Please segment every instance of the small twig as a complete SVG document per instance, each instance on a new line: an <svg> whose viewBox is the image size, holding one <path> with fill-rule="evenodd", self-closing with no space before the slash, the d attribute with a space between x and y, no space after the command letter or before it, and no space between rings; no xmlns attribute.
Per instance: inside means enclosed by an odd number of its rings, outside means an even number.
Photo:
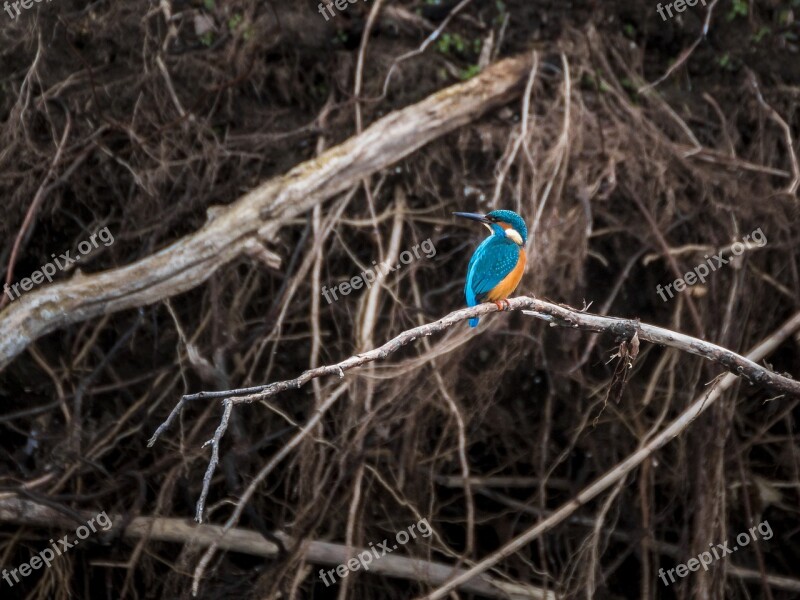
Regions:
<svg viewBox="0 0 800 600"><path fill-rule="evenodd" d="M388 87L392 76L396 68L400 63L413 57L424 53L428 46L435 41L453 18L468 4L473 0L462 0L446 17L435 31L431 33L421 45L417 49L406 53L394 60L389 70L385 79L381 98L385 98L388 92Z"/></svg>
<svg viewBox="0 0 800 600"><path fill-rule="evenodd" d="M503 163L499 171L496 175L495 189L490 206L497 206L505 179L507 174L514 162L521 146L528 136L528 128L530 113L530 100L539 65L538 55L535 49L532 53L533 65L523 94L522 103L522 116L518 134L515 140L511 146L511 150L507 157L502 161Z"/></svg>
<svg viewBox="0 0 800 600"><path fill-rule="evenodd" d="M793 176L793 180L786 192L794 196L800 187L800 166L797 155L794 148L794 142L792 136L791 129L787 123L775 109L765 101L760 90L755 74L751 71L748 75L750 84L753 88L757 99L762 108L767 111L770 118L781 127L784 134L788 152L790 156Z"/></svg>
<svg viewBox="0 0 800 600"><path fill-rule="evenodd" d="M144 309L140 308L137 312L137 316L133 323L123 335L119 337L92 372L81 380L75 392L73 402L73 420L71 432L69 438L69 447L80 455L80 441L83 424L81 418L84 395L95 380L113 360L121 349L127 344L139 327L144 318Z"/></svg>
<svg viewBox="0 0 800 600"><path fill-rule="evenodd" d="M660 227L651 213L639 197L633 190L629 190L630 196L643 215L651 230L652 234L661 250L674 275L679 279L683 276L683 272L679 267L677 261L674 256L670 251L670 247L665 238ZM694 301L690 295L686 295L686 300L690 315L695 325L698 335L704 335L702 319Z"/></svg>
<svg viewBox="0 0 800 600"><path fill-rule="evenodd" d="M37 212L48 193L52 189L48 184L53 179L56 169L60 163L62 155L72 127L71 114L64 104L59 101L58 104L65 110L66 122L60 142L57 147L56 152L48 170L35 195L27 211L23 222L18 232L13 245L7 268L5 284L10 285L13 280L14 267L16 263L21 246L33 223ZM0 300L0 310L7 304L7 297L3 296Z"/></svg>
<svg viewBox="0 0 800 600"><path fill-rule="evenodd" d="M215 469L219 462L219 448L222 437L227 429L229 422L233 406L233 401L229 399L223 400L224 408L223 415L212 439L206 442L203 446L211 445L212 452L208 467L203 479L203 485L201 493L196 506L196 513L195 520L199 523L203 523L203 513Z"/></svg>
<svg viewBox="0 0 800 600"><path fill-rule="evenodd" d="M366 51L370 35L382 7L383 0L377 0L371 8L362 36L357 59L355 75L354 91L355 105L356 133L360 134L363 130L362 114L360 98L363 84L363 69L365 61Z"/></svg>

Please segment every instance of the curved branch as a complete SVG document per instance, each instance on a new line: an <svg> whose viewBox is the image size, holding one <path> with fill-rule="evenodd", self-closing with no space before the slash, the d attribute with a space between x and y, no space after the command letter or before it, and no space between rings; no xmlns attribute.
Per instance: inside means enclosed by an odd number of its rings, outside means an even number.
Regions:
<svg viewBox="0 0 800 600"><path fill-rule="evenodd" d="M775 373L751 360L715 344L668 329L631 320L593 314L529 297L518 297L507 301L507 310L521 310L526 314L547 321L553 326L561 326L595 332L610 333L623 340L643 340L670 347L705 358L719 364L733 374L770 391L800 397L800 382L786 376ZM458 310L437 321L407 330L378 348L358 354L336 364L309 369L296 378L260 386L213 392L202 392L182 397L168 417L156 430L148 443L149 448L170 427L189 401L225 398L225 409L228 416L233 405L266 399L283 391L300 388L313 379L335 374L343 378L344 372L387 357L403 346L421 337L440 332L466 319L498 311L498 307L491 302L473 307ZM227 427L227 419L222 420L212 442L212 453L216 452ZM203 494L198 502L197 520L202 521L202 508L209 489L204 486ZM215 463L212 459L204 481L209 481L213 474Z"/></svg>
<svg viewBox="0 0 800 600"><path fill-rule="evenodd" d="M570 515L583 503L594 497L639 465L643 460L682 431L739 377L769 389L800 396L800 383L772 372L754 362L762 359L789 335L800 326L800 312L747 358L711 343L663 328L630 320L596 315L529 297L518 297L507 301L507 310L521 310L526 314L548 321L552 325L609 333L630 341L640 339L673 347L715 361L730 370L707 396L701 396L661 433L544 521L525 532L496 552L441 586L428 599L440 598L491 567ZM336 374L343 378L345 371L382 359L417 338L439 332L471 317L482 316L499 310L495 304L488 303L455 311L437 321L405 331L380 347L351 357L337 364L310 369L294 379L251 388L218 392L204 392L182 397L148 442L151 447L177 417L188 401L200 399L225 398L225 416L216 431L212 443L212 453L216 451L227 427L227 419L234 404L247 403L267 398L287 389L298 389L311 380L325 375ZM273 457L249 484L231 516L221 528L219 537L209 545L195 571L193 589L196 593L200 576L228 533L236 526L245 505L259 484L302 439L337 401L336 393L317 409L309 421L277 455ZM197 520L202 521L202 512L208 490L205 486L198 504ZM214 468L210 462L205 479L210 482Z"/></svg>
<svg viewBox="0 0 800 600"><path fill-rule="evenodd" d="M600 333L608 333L625 340L637 339L675 348L716 362L733 374L744 379L750 383L777 393L800 397L800 382L788 376L776 373L737 353L701 339L636 320L597 315L531 297L518 297L507 300L507 310L513 311L520 310L525 314L547 321L553 326L560 326ZM387 357L403 346L421 337L444 331L455 324L470 318L482 316L500 310L492 302L458 310L436 321L407 330L379 347L350 357L338 363L307 370L296 378L254 387L212 392L202 392L182 397L167 419L156 431L150 440L149 446L170 426L187 402L204 399L235 398L234 404L247 403L268 398L278 393L291 389L298 389L313 379L328 375L343 376L344 372Z"/></svg>

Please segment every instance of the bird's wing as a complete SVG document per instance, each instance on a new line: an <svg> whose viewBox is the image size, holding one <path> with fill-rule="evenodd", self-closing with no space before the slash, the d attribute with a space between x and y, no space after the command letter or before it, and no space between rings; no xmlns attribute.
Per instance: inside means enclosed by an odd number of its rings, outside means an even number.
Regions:
<svg viewBox="0 0 800 600"><path fill-rule="evenodd" d="M500 283L517 264L519 256L519 248L515 243L493 237L487 239L478 247L470 260L465 287L465 294L468 306L473 306L482 301L486 295Z"/></svg>

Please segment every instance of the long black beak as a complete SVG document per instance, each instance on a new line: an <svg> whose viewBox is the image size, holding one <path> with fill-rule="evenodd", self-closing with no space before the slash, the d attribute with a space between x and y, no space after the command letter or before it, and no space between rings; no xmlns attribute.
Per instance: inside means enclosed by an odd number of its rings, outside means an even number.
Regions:
<svg viewBox="0 0 800 600"><path fill-rule="evenodd" d="M473 220L488 224L490 221L483 215L475 213L453 212L452 214L456 216Z"/></svg>

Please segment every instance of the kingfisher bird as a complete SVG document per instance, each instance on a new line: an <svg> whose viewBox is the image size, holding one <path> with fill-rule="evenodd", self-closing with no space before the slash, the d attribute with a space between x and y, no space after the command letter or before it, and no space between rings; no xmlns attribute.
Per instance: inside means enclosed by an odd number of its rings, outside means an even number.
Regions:
<svg viewBox="0 0 800 600"><path fill-rule="evenodd" d="M469 263L464 291L467 305L471 307L485 301L493 302L502 310L502 304L508 297L518 286L526 266L526 254L524 247L527 241L527 228L523 219L515 212L508 210L495 210L485 215L471 213L453 212L454 215L483 223L490 230L491 235L481 243L475 251ZM480 318L474 317L469 320L469 326L477 327Z"/></svg>

